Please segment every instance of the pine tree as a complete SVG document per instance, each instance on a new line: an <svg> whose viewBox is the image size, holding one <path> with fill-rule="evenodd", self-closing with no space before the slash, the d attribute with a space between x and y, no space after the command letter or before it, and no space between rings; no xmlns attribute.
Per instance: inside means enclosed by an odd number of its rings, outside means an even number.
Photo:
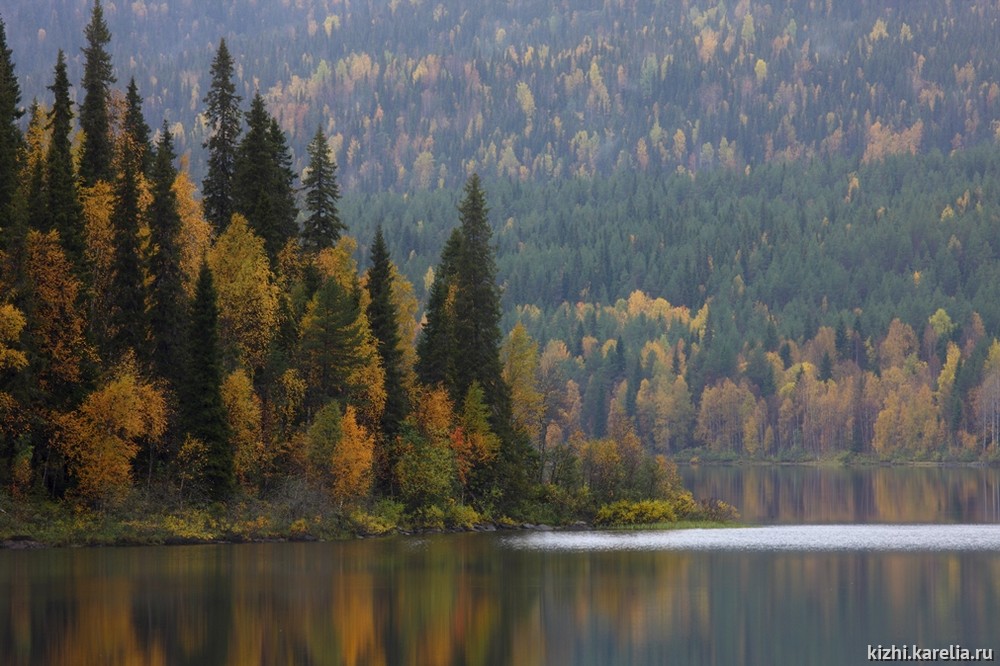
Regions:
<svg viewBox="0 0 1000 666"><path fill-rule="evenodd" d="M234 211L244 215L256 233L264 240L266 253L274 266L277 255L289 239L296 235L295 219L296 215L292 182L294 176L290 168L290 158L284 136L276 122L267 111L262 97L258 92L252 100L250 109L246 115L247 131L237 150L233 183L234 188L233 203Z"/></svg>
<svg viewBox="0 0 1000 666"><path fill-rule="evenodd" d="M377 228L371 252L372 265L368 272L367 287L370 299L367 309L369 325L376 340L379 357L384 370L386 401L380 425L380 430L385 441L390 442L394 440L409 409L407 396L403 385L402 356L399 346L400 340L396 308L392 300L392 265L380 224ZM387 491L391 482L391 474L396 462L385 455L379 455L376 471L377 482L382 489Z"/></svg>
<svg viewBox="0 0 1000 666"><path fill-rule="evenodd" d="M47 222L45 230L52 228L58 231L68 258L76 268L78 274L83 272L83 255L82 208L78 197L71 149L70 136L73 115L64 53L60 49L58 53L53 85L49 87L54 96L54 103L49 116L50 142L46 160Z"/></svg>
<svg viewBox="0 0 1000 666"><path fill-rule="evenodd" d="M224 500L230 496L235 486L234 457L229 442L229 434L221 389L223 380L219 356L218 333L218 314L215 289L207 262L203 262L200 270L194 299L191 308L188 342L188 361L181 402L181 407L185 432L202 443L207 448L204 479L209 497L216 500Z"/></svg>
<svg viewBox="0 0 1000 666"><path fill-rule="evenodd" d="M307 148L310 162L308 172L303 181L303 185L306 192L306 207L309 212L302 231L302 246L308 251L315 251L334 246L342 233L346 228L340 218L337 206L340 196L339 188L336 178L336 164L331 157L328 143L321 129L317 127L317 131Z"/></svg>
<svg viewBox="0 0 1000 666"><path fill-rule="evenodd" d="M229 223L233 210L233 182L238 138L240 133L240 97L236 95L233 80L233 63L223 37L211 67L212 79L209 90L204 100L207 106L205 116L212 133L203 146L209 150L206 178L203 182L203 201L205 216L218 233Z"/></svg>
<svg viewBox="0 0 1000 666"><path fill-rule="evenodd" d="M85 29L87 46L82 49L85 59L83 80L84 100L80 108L80 124L84 134L83 149L80 164L80 176L84 185L91 186L98 180L112 181L112 151L109 128L108 97L110 87L115 81L112 70L111 58L106 49L112 37L104 18L101 0L95 0L90 22Z"/></svg>
<svg viewBox="0 0 1000 666"><path fill-rule="evenodd" d="M24 142L17 123L25 111L18 106L21 100L21 92L15 75L11 49L7 48L4 22L0 18L0 219L6 220L0 223L0 227L7 226L8 215L12 215L11 207L17 187L17 176L20 162L19 155ZM0 228L0 232L6 236L6 229Z"/></svg>
<svg viewBox="0 0 1000 666"><path fill-rule="evenodd" d="M185 302L179 238L181 224L176 195L172 187L177 175L172 138L165 121L158 142L152 170L152 200L148 214L149 219L151 254L149 262L150 286L149 320L152 336L151 358L158 374L168 380L174 389L178 389L183 378L184 356L183 342L186 332Z"/></svg>

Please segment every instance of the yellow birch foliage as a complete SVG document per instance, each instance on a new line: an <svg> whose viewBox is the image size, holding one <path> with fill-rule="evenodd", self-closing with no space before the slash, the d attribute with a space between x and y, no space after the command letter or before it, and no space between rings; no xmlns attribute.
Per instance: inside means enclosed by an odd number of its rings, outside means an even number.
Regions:
<svg viewBox="0 0 1000 666"><path fill-rule="evenodd" d="M483 391L480 385L474 381L467 391L459 421L459 426L452 432L451 443L455 458L456 469L460 483L465 486L470 479L472 471L494 459L500 447L500 439L491 431L488 421L488 409L485 404Z"/></svg>
<svg viewBox="0 0 1000 666"><path fill-rule="evenodd" d="M34 339L37 352L45 361L38 374L39 387L47 390L60 383L71 384L80 381L80 363L92 353L84 338L85 320L76 306L80 285L63 251L56 230L44 233L31 229L27 234L25 248L25 265L29 288L28 297L32 304L32 316L28 324Z"/></svg>
<svg viewBox="0 0 1000 666"><path fill-rule="evenodd" d="M254 391L251 380L243 368L239 368L227 376L223 383L221 391L223 403L225 407L234 451L234 470L238 481L245 489L254 486L268 470L271 461L263 440L261 401Z"/></svg>
<svg viewBox="0 0 1000 666"><path fill-rule="evenodd" d="M106 322L110 315L111 297L109 293L111 283L115 250L115 233L111 219L115 204L115 198L112 185L104 181L99 181L91 187L82 187L80 193L84 220L85 256L89 264L91 285L94 293L94 316Z"/></svg>
<svg viewBox="0 0 1000 666"><path fill-rule="evenodd" d="M21 370L27 365L27 358L24 353L11 347L8 343L17 342L25 325L25 319L22 313L11 304L0 304L0 370Z"/></svg>
<svg viewBox="0 0 1000 666"><path fill-rule="evenodd" d="M0 371L20 371L28 365L26 354L8 344L17 342L25 325L25 319L19 310L9 304L1 304L0 309ZM23 409L12 396L0 390L0 437L9 438L11 442L26 426ZM26 488L30 475L30 457L26 462L22 456L15 461L13 490ZM29 463L25 471L25 462Z"/></svg>
<svg viewBox="0 0 1000 666"><path fill-rule="evenodd" d="M353 256L357 248L357 242L349 236L342 236L334 247L322 249L315 257L316 266L323 277L328 278L335 278L340 284L343 289L349 293L353 290L358 273L357 266ZM362 302L362 309L366 306L366 302Z"/></svg>
<svg viewBox="0 0 1000 666"><path fill-rule="evenodd" d="M167 413L165 400L161 392L152 385L142 381L131 362L118 368L114 377L104 386L88 395L78 409L57 419L60 429L59 446L69 462L70 469L77 483L76 492L83 501L94 504L116 504L124 500L132 484L132 462L137 454L141 440L158 441L166 429Z"/></svg>
<svg viewBox="0 0 1000 666"><path fill-rule="evenodd" d="M330 465L332 478L331 493L334 500L341 505L354 503L364 498L369 493L372 477L372 466L374 454L374 437L365 427L358 423L356 409L348 404L341 421L341 437L331 456Z"/></svg>
<svg viewBox="0 0 1000 666"><path fill-rule="evenodd" d="M394 262L390 264L390 271L392 287L390 297L397 313L397 324L399 332L399 342L398 346L401 356L400 366L403 386L406 393L412 395L416 382L416 375L415 368L417 357L415 344L418 327L417 316L419 305L414 293L413 285L399 271Z"/></svg>
<svg viewBox="0 0 1000 666"><path fill-rule="evenodd" d="M224 344L233 345L237 362L252 371L263 366L278 324L278 290L274 283L263 240L254 233L242 215L234 214L231 223L218 239L208 256L218 297L219 319L219 338Z"/></svg>
<svg viewBox="0 0 1000 666"><path fill-rule="evenodd" d="M212 233L211 226L204 216L200 200L196 196L197 188L190 178L188 157L185 155L180 158L180 166L172 187L177 199L177 207L181 222L179 238L180 254L180 262L185 290L189 298L193 298L198 275L202 261L211 247Z"/></svg>
<svg viewBox="0 0 1000 666"><path fill-rule="evenodd" d="M501 350L501 360L503 364L502 375L511 390L512 414L515 427L527 434L533 443L537 444L541 435L544 412L543 396L538 387L538 345L528 334L522 323L518 322L507 338Z"/></svg>

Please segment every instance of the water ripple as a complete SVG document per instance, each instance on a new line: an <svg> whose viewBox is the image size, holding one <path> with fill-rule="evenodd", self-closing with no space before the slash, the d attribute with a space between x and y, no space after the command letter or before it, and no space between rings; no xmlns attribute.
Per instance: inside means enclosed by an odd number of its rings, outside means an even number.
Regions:
<svg viewBox="0 0 1000 666"><path fill-rule="evenodd" d="M785 525L741 528L693 529L666 531L611 531L530 533L506 537L503 544L516 549L558 551L646 551L669 550L696 551L704 550L723 551L994 551L1000 552L1000 525L868 524L864 525Z"/></svg>

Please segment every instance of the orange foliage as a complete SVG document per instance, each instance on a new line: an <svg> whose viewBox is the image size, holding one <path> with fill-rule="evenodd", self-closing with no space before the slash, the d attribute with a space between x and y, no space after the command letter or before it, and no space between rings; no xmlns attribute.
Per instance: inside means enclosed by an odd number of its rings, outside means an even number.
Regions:
<svg viewBox="0 0 1000 666"><path fill-rule="evenodd" d="M80 381L81 362L93 353L84 339L85 319L76 306L80 285L63 251L56 230L44 233L32 229L27 235L25 251L25 267L28 279L28 298L32 305L32 315L29 323L39 355L47 361L38 373L39 384L44 390L60 383L72 384Z"/></svg>
<svg viewBox="0 0 1000 666"><path fill-rule="evenodd" d="M374 452L374 437L357 420L357 415L353 406L348 405L341 421L341 438L334 449L330 462L332 477L331 494L334 500L340 505L353 503L365 497L370 489L372 467Z"/></svg>
<svg viewBox="0 0 1000 666"><path fill-rule="evenodd" d="M161 392L152 385L141 380L133 364L126 362L106 385L90 394L78 409L57 418L60 431L58 445L70 463L70 469L77 483L76 492L87 503L116 504L123 501L132 484L132 462L139 451L139 442L144 439L156 442L166 430L166 402Z"/></svg>

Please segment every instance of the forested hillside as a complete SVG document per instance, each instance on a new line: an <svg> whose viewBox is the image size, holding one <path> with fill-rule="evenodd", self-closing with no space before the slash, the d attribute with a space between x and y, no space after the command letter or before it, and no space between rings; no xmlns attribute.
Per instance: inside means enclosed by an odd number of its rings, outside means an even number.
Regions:
<svg viewBox="0 0 1000 666"><path fill-rule="evenodd" d="M486 5L465 0L366 2L308 0L238 3L157 2L106 3L107 22L114 37L109 47L120 82L134 76L151 117L168 119L180 153L189 152L196 182L204 173L204 156L198 148L208 135L201 102L210 84L209 65L221 37L234 53L236 94L249 101L258 89L290 140L297 172L305 167L305 146L318 127L330 137L345 190L401 191L460 186L471 172L534 180L628 171L668 173L680 168L696 171L818 156L878 158L886 154L937 149L945 153L993 139L1000 96L1000 8L993 2L778 0L771 2L654 2L650 0L556 3L528 0ZM80 80L88 0L41 0L15 4L4 13L26 100L44 99L57 48L66 51L71 82Z"/></svg>

